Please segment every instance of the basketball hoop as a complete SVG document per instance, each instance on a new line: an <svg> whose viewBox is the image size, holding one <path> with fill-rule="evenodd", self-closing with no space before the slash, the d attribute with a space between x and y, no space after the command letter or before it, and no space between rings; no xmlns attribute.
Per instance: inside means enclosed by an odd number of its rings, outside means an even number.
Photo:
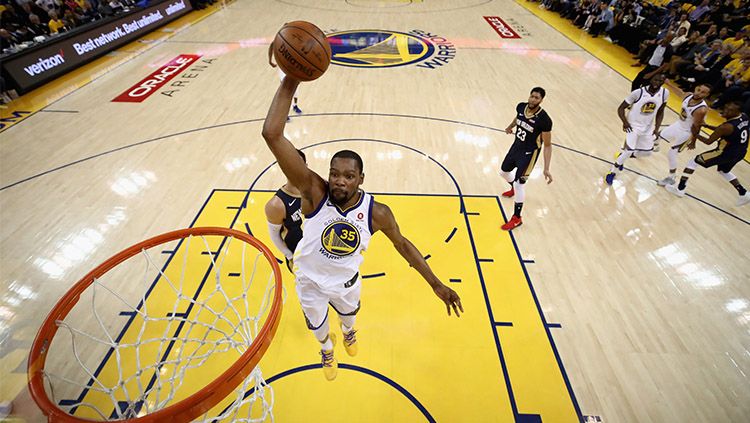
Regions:
<svg viewBox="0 0 750 423"><path fill-rule="evenodd" d="M203 421L258 421L267 418L273 404L273 393L266 384L257 365L270 344L280 322L283 301L281 275L276 259L266 246L248 234L227 228L199 227L168 232L131 246L102 263L79 281L59 300L42 325L32 345L28 362L29 389L32 397L51 422L106 421L154 422L167 421L191 421L202 417ZM266 286L252 282L267 279Z"/></svg>

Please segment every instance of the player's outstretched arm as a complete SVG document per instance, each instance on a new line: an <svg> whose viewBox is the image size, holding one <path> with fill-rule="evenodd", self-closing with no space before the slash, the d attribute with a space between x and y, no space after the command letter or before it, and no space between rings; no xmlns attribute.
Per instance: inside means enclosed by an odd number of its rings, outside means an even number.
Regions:
<svg viewBox="0 0 750 423"><path fill-rule="evenodd" d="M311 211L325 195L325 181L318 175L310 170L291 142L284 135L284 129L292 99L299 82L286 76L282 81L274 97L263 126L262 135L271 151L277 160L281 169L290 182L299 189L303 198L303 212Z"/></svg>
<svg viewBox="0 0 750 423"><path fill-rule="evenodd" d="M698 139L705 144L709 145L715 142L720 138L727 136L731 134L733 130L733 126L729 123L725 122L717 127L707 138L701 135L698 135Z"/></svg>
<svg viewBox="0 0 750 423"><path fill-rule="evenodd" d="M463 310L460 298L456 292L442 283L434 274L416 247L406 238L401 233L394 216L389 207L384 204L376 202L373 206L373 231L382 230L391 241L399 254L407 260L411 267L415 268L431 287L435 293L446 305L448 315L451 315L451 308L458 318Z"/></svg>

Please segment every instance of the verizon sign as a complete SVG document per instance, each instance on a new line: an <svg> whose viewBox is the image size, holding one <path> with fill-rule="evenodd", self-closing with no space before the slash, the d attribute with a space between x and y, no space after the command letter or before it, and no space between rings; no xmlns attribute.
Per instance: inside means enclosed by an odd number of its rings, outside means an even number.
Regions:
<svg viewBox="0 0 750 423"><path fill-rule="evenodd" d="M200 58L200 55L180 55L158 69L135 85L112 100L112 102L131 102L140 103L146 99L178 74Z"/></svg>
<svg viewBox="0 0 750 423"><path fill-rule="evenodd" d="M484 16L484 18L488 23L498 34L501 38L508 39L518 39L522 37L509 25L504 22L500 17L494 16Z"/></svg>
<svg viewBox="0 0 750 423"><path fill-rule="evenodd" d="M193 10L188 0L169 0L159 2L151 1L153 6L107 20L97 25L87 26L82 31L65 33L42 44L3 58L1 64L4 75L9 75L20 92L26 92L121 46Z"/></svg>

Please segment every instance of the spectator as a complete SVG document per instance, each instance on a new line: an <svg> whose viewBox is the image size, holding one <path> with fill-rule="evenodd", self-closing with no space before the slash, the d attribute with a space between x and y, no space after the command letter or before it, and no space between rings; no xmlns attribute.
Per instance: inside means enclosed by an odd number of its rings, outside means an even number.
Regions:
<svg viewBox="0 0 750 423"><path fill-rule="evenodd" d="M597 37L600 32L604 31L609 32L614 26L614 13L606 3L602 2L600 5L600 12L596 20L592 25L590 33L593 37Z"/></svg>
<svg viewBox="0 0 750 423"><path fill-rule="evenodd" d="M51 36L67 30L64 22L60 19L55 11L50 11L49 13L50 19L48 23Z"/></svg>
<svg viewBox="0 0 750 423"><path fill-rule="evenodd" d="M109 3L110 8L114 11L115 14L119 13L123 11L124 11L125 7L120 1L121 0L111 0Z"/></svg>
<svg viewBox="0 0 750 423"><path fill-rule="evenodd" d="M686 36L687 32L687 30L683 27L679 27L677 33L677 37L676 35L670 44L674 50L678 49L681 45L687 41L688 37ZM698 33L695 30L694 33Z"/></svg>
<svg viewBox="0 0 750 423"><path fill-rule="evenodd" d="M717 54L711 54L704 62L687 67L681 75L681 78L678 83L684 90L691 90L694 84L706 83L710 86L714 85L721 74L721 70L731 61L730 51L728 47L719 45L719 49Z"/></svg>
<svg viewBox="0 0 750 423"><path fill-rule="evenodd" d="M698 22L702 16L710 11L710 0L703 0L698 7L697 7L689 14L688 18L690 22Z"/></svg>
<svg viewBox="0 0 750 423"><path fill-rule="evenodd" d="M654 48L649 58L645 68L638 73L631 85L631 91L634 91L640 87L653 76L666 70L670 62L673 52L670 42L673 38L671 34L663 38Z"/></svg>
<svg viewBox="0 0 750 423"><path fill-rule="evenodd" d="M740 58L740 51L745 44L745 40L746 32L743 30L739 30L733 37L723 40L722 45L730 49L733 58Z"/></svg>
<svg viewBox="0 0 750 423"><path fill-rule="evenodd" d="M45 36L45 37L49 35L50 31L49 26L42 24L40 18L35 14L30 14L29 17L30 23L28 26L30 32L34 34L34 36Z"/></svg>
<svg viewBox="0 0 750 423"><path fill-rule="evenodd" d="M14 49L19 43L15 36L5 28L0 28L0 51L4 51L7 49Z"/></svg>
<svg viewBox="0 0 750 423"><path fill-rule="evenodd" d="M688 19L688 15L686 14L682 14L678 23L678 28L685 28L687 33L691 32L690 31L691 23Z"/></svg>

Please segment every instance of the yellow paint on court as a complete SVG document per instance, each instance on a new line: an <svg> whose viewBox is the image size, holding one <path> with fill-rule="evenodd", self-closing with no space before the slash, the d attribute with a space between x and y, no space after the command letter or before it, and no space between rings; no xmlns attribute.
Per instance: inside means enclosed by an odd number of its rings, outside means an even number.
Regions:
<svg viewBox="0 0 750 423"><path fill-rule="evenodd" d="M318 344L306 327L298 303L291 274L283 268L286 301L277 335L260 364L266 379L271 379L275 397L274 416L279 421L383 421L412 422L431 418L439 422L466 421L514 422L513 397L519 414L540 415L544 422L571 422L578 418L526 277L510 236L499 229L502 217L496 197L465 197L469 226L457 196L376 195L377 200L388 204L396 215L403 233L426 255L435 273L461 295L466 312L460 319L448 317L443 306L416 272L401 258L383 234L372 238L361 272L362 276L386 274L363 279L362 307L357 322L360 355L349 358L340 346L335 352L340 363L351 367L342 367L335 382L326 382L319 368ZM214 191L194 226L229 226L234 220L234 230L249 230L270 247L263 207L271 192L251 192L246 207L238 212L246 191ZM190 271L200 280L208 265L206 256L191 259ZM495 340L495 328L487 306L491 305L494 321L513 326L496 326L502 350L502 361ZM218 370L205 366L198 379L205 384ZM342 340L336 317L331 310L332 328ZM172 263L181 263L179 250ZM166 310L172 310L172 304L159 304ZM479 269L486 288L486 300ZM478 268L476 257L483 259ZM161 296L152 294L154 301Z"/></svg>

